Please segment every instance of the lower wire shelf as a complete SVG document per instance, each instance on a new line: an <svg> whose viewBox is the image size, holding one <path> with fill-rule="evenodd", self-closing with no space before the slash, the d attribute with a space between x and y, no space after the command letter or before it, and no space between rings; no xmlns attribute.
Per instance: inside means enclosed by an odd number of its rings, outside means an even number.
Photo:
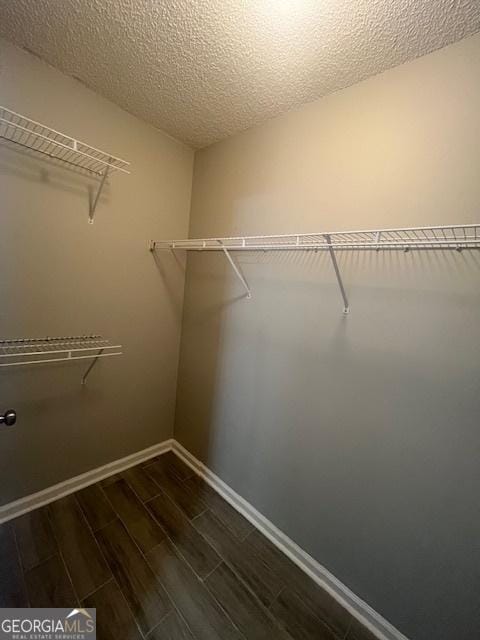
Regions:
<svg viewBox="0 0 480 640"><path fill-rule="evenodd" d="M99 335L85 335L77 336L4 339L0 340L0 367L8 367L43 364L61 362L72 362L87 359L92 360L82 378L82 384L85 384L87 377L97 362L99 358L109 357L122 355L122 345L111 344L108 340Z"/></svg>

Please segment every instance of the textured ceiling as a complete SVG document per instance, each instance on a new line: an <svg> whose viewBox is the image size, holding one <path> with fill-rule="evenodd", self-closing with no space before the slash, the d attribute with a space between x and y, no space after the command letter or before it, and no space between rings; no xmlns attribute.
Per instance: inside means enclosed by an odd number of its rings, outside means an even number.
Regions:
<svg viewBox="0 0 480 640"><path fill-rule="evenodd" d="M0 0L0 33L18 45L29 49L57 68L78 78L88 86L132 113L194 147L202 147L288 110L460 39L480 29L480 0Z"/></svg>

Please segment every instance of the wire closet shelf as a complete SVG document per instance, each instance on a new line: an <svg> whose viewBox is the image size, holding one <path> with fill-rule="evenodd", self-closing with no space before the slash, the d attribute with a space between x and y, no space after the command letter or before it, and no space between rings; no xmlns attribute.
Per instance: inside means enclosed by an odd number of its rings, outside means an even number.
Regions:
<svg viewBox="0 0 480 640"><path fill-rule="evenodd" d="M0 138L37 153L62 162L69 166L79 168L97 176L103 177L106 172L120 171L124 173L129 173L129 162L93 147L15 112L0 105Z"/></svg>
<svg viewBox="0 0 480 640"><path fill-rule="evenodd" d="M419 227L322 232L295 234L249 236L161 241L151 241L150 251L180 249L190 251L222 251L245 289L247 298L251 298L251 290L242 272L230 254L231 251L328 251L343 301L343 313L348 314L350 310L348 299L336 257L337 251L356 250L394 251L427 250L453 250L461 252L466 249L480 249L480 224L463 224L459 225L425 226Z"/></svg>
<svg viewBox="0 0 480 640"><path fill-rule="evenodd" d="M383 250L438 249L453 249L458 250L480 248L480 224L465 224L463 225L453 225L347 231L324 232L278 235L268 235L158 241L152 241L151 250L171 249L223 251L224 249L237 251L274 250L349 250L360 249Z"/></svg>
<svg viewBox="0 0 480 640"><path fill-rule="evenodd" d="M0 367L9 367L44 364L62 362L73 362L88 359L92 361L82 379L82 384L84 384L88 375L99 358L109 357L122 355L122 346L115 344L99 335L85 335L79 336L32 338L0 339Z"/></svg>

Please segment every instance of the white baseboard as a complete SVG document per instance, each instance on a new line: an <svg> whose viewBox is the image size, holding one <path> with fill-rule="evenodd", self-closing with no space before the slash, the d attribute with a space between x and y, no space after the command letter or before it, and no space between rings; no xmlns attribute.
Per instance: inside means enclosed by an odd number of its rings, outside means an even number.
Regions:
<svg viewBox="0 0 480 640"><path fill-rule="evenodd" d="M404 635L362 600L312 557L308 554L257 510L182 446L178 441L174 440L172 450L180 458L262 533L281 551L317 583L329 593L347 610L376 636L381 640L408 640Z"/></svg>
<svg viewBox="0 0 480 640"><path fill-rule="evenodd" d="M15 501L0 507L0 524L51 502L126 469L172 449L173 440L169 439L155 445L77 476Z"/></svg>

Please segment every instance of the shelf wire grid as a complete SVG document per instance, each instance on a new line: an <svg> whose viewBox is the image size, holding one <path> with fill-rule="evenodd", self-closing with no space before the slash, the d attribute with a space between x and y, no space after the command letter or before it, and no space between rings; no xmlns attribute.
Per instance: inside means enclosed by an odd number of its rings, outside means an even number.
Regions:
<svg viewBox="0 0 480 640"><path fill-rule="evenodd" d="M120 171L128 174L129 162L102 151L8 109L0 105L0 139L13 143L23 148L59 161L63 163L89 172L97 176L103 176L105 172Z"/></svg>
<svg viewBox="0 0 480 640"><path fill-rule="evenodd" d="M77 360L107 357L122 355L122 345L111 344L108 340L99 335L85 335L77 336L4 339L0 340L0 367L6 367L33 364L42 364L52 362L73 361Z"/></svg>
<svg viewBox="0 0 480 640"><path fill-rule="evenodd" d="M431 249L458 250L480 248L480 224L465 224L461 225L427 226L423 227L325 232L279 235L247 236L217 238L152 241L150 249L173 249L218 251L231 250L239 251L272 250L351 250L355 249L376 250L390 250Z"/></svg>

